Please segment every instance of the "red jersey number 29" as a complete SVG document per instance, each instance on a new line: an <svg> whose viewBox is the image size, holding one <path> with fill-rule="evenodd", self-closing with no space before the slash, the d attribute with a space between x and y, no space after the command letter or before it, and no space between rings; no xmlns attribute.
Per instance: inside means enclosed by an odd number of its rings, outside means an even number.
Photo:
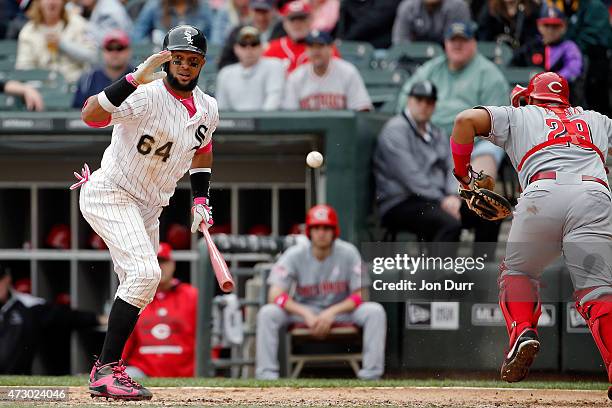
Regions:
<svg viewBox="0 0 612 408"><path fill-rule="evenodd" d="M547 136L547 140L551 140L567 133L565 126L561 120L553 118L546 119L546 124L551 130ZM577 119L570 121L576 129L578 136L592 143L592 139L590 134L590 130L587 124L584 120L580 119Z"/></svg>

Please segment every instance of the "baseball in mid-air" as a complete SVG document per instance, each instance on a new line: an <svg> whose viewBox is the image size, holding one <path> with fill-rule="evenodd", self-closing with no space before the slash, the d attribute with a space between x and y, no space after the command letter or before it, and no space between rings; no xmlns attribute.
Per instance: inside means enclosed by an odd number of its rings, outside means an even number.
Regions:
<svg viewBox="0 0 612 408"><path fill-rule="evenodd" d="M306 160L307 164L312 168L319 168L323 163L323 156L320 152L316 151L312 151L307 155Z"/></svg>

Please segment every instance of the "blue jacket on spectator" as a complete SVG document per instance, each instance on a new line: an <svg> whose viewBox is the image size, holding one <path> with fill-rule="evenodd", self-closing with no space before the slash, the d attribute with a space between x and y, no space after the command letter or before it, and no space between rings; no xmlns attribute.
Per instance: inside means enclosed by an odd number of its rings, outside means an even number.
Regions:
<svg viewBox="0 0 612 408"><path fill-rule="evenodd" d="M103 68L97 68L83 74L79 79L77 83L77 87L72 104L73 108L81 109L88 97L97 94L113 82L106 74ZM126 70L122 75L126 74L133 71L135 67L128 66Z"/></svg>
<svg viewBox="0 0 612 408"><path fill-rule="evenodd" d="M198 6L194 9L188 9L185 15L178 15L173 8L170 12L170 23L167 27L164 23L162 2L165 0L148 0L135 22L131 40L135 43L152 41L161 44L163 37L170 28L183 24L188 24L194 26L202 31L209 38L212 24L212 12L206 0L198 0ZM151 35L158 30L160 34Z"/></svg>

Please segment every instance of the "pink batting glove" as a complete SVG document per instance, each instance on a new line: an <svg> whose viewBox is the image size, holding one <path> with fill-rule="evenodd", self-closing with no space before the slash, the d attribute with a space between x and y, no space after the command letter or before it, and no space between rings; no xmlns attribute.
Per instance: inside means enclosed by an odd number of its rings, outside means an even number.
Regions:
<svg viewBox="0 0 612 408"><path fill-rule="evenodd" d="M198 197L194 199L194 204L192 208L192 213L193 219L191 227L191 232L194 233L197 231L204 232L204 230L210 228L214 223L212 216L212 207L209 207L209 202L208 198L204 197Z"/></svg>

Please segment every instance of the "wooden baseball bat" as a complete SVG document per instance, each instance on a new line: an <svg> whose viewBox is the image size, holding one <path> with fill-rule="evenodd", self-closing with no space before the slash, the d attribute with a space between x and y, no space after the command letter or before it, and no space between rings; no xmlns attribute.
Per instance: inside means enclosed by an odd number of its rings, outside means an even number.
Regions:
<svg viewBox="0 0 612 408"><path fill-rule="evenodd" d="M233 278L225 261L221 254L214 243L209 233L208 229L204 229L203 234L207 245L211 263L221 290L227 293L233 291L235 285Z"/></svg>

